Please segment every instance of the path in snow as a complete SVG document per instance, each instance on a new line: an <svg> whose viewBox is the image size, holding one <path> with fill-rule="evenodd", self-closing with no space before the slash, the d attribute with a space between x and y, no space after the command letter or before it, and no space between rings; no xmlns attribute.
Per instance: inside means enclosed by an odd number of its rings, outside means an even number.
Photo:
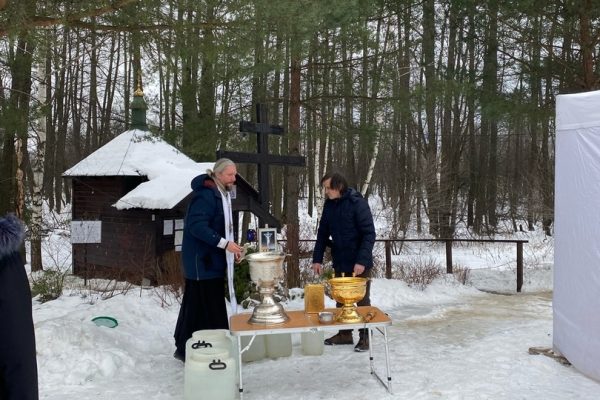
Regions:
<svg viewBox="0 0 600 400"><path fill-rule="evenodd" d="M436 307L401 307L390 313L394 324L388 329L394 394L390 396L368 371L368 355L354 353L350 346L327 347L318 363L313 357L302 356L296 346L293 357L277 360L268 360L246 365L244 369L245 392L248 399L337 399L389 399L393 398L412 399L595 399L600 391L600 384L583 376L572 367L564 366L545 356L527 354L530 347L552 347L552 312L550 291L512 295L476 294L459 304ZM379 372L384 373L383 354L377 346L376 357ZM283 378L284 386L277 377L284 374L293 376L291 386L289 377Z"/></svg>

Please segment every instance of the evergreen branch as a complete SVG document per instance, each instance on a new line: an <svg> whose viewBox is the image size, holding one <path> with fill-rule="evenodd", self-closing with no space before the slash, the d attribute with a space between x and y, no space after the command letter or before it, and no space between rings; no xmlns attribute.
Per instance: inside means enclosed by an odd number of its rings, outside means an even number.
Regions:
<svg viewBox="0 0 600 400"><path fill-rule="evenodd" d="M21 30L27 30L33 28L46 27L63 24L66 25L72 25L82 21L81 19L97 17L112 12L117 11L139 0L115 0L112 4L94 9L66 15L63 17L41 16L35 15L23 21ZM10 30L7 26L0 26L0 37L7 36Z"/></svg>

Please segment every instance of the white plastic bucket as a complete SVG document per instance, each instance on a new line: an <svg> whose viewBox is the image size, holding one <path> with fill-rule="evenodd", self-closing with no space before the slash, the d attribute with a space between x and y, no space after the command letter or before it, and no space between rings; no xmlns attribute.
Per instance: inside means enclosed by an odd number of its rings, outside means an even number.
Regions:
<svg viewBox="0 0 600 400"><path fill-rule="evenodd" d="M227 329L215 329L211 330L201 330L195 331L190 339L186 343L186 363L191 353L198 349L209 347L219 347L227 349L233 357L235 357L236 351L231 337Z"/></svg>
<svg viewBox="0 0 600 400"><path fill-rule="evenodd" d="M242 353L242 362L248 362L257 361L265 358L266 354L265 340L265 336L261 335L256 335L249 349ZM241 336L241 350L245 348L250 342L253 336Z"/></svg>
<svg viewBox="0 0 600 400"><path fill-rule="evenodd" d="M322 355L324 351L324 332L320 331L316 331L312 332L301 332L301 343L302 353L305 355Z"/></svg>
<svg viewBox="0 0 600 400"><path fill-rule="evenodd" d="M229 350L221 347L205 347L207 348L195 349L186 360L184 374L184 400L234 400L237 394L236 379L237 372L234 359L230 355Z"/></svg>
<svg viewBox="0 0 600 400"><path fill-rule="evenodd" d="M289 357L292 353L292 342L290 333L285 334L274 334L266 335L266 352L268 357L270 358Z"/></svg>

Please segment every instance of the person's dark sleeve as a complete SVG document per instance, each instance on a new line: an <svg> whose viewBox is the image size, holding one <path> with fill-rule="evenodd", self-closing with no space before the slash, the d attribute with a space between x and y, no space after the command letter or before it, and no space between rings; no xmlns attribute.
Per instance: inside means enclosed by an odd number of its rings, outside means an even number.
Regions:
<svg viewBox="0 0 600 400"><path fill-rule="evenodd" d="M32 317L32 301L28 278L19 253L15 252L0 259L0 318L4 324L0 331L0 380L4 380L0 386L0 399L38 400L38 382L34 325ZM7 393L7 397L2 396Z"/></svg>
<svg viewBox="0 0 600 400"><path fill-rule="evenodd" d="M217 246L221 238L220 234L210 227L210 222L216 212L216 207L218 206L213 193L209 190L203 190L194 197L188 209L188 214L186 217L186 223L188 226L189 232L196 238L212 246Z"/></svg>
<svg viewBox="0 0 600 400"><path fill-rule="evenodd" d="M313 251L313 263L322 263L325 251L330 234L329 225L327 214L325 207L319 224L315 245Z"/></svg>
<svg viewBox="0 0 600 400"><path fill-rule="evenodd" d="M365 199L361 199L357 204L356 218L357 228L361 236L361 240L357 254L356 263L364 266L370 269L373 265L373 257L372 253L376 237L375 229L372 214L368 203Z"/></svg>

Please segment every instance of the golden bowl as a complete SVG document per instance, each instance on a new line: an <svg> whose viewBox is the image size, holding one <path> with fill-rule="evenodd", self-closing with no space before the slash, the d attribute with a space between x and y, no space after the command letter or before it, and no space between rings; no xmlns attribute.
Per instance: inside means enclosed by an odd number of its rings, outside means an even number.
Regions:
<svg viewBox="0 0 600 400"><path fill-rule="evenodd" d="M337 322L348 323L357 323L364 322L364 318L357 313L355 303L363 299L366 293L367 278L351 277L337 277L328 280L331 290L331 294L334 300L343 304L341 313L336 318Z"/></svg>

